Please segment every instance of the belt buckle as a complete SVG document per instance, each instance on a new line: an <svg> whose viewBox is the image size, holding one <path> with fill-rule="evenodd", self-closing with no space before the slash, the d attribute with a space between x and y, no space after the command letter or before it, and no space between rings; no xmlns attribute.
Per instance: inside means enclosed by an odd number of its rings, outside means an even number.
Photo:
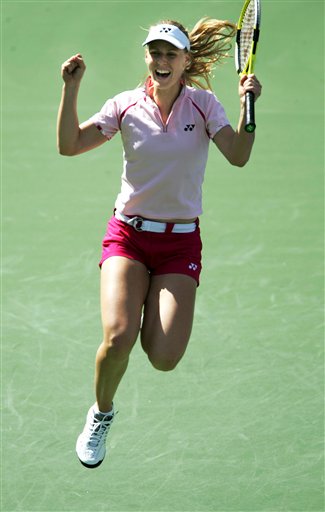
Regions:
<svg viewBox="0 0 325 512"><path fill-rule="evenodd" d="M142 228L142 227L144 220L142 217L137 217L139 216L132 218L130 223L135 230L139 232L143 231Z"/></svg>

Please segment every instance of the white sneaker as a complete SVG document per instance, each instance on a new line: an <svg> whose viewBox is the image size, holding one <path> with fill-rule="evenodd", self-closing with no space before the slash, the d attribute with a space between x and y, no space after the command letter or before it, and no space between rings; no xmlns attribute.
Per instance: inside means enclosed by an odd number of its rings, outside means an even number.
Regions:
<svg viewBox="0 0 325 512"><path fill-rule="evenodd" d="M88 468L97 468L102 462L106 453L106 438L114 418L115 413L113 408L110 414L97 413L93 405L88 412L85 426L83 431L79 436L76 445L76 450L78 458L83 465Z"/></svg>

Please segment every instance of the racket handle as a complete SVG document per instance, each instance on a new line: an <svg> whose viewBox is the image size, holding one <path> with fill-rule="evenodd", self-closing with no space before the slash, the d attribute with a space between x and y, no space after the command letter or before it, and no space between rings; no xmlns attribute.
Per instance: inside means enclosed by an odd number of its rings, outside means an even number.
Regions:
<svg viewBox="0 0 325 512"><path fill-rule="evenodd" d="M254 96L254 93L250 91L247 91L245 95L246 112L245 125L245 130L250 133L254 132L255 128L256 128L255 119Z"/></svg>

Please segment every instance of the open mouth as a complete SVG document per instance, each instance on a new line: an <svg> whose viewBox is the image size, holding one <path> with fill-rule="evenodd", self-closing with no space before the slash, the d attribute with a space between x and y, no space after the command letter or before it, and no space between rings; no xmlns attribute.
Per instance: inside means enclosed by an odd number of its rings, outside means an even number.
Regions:
<svg viewBox="0 0 325 512"><path fill-rule="evenodd" d="M156 73L157 78L162 78L160 79L168 78L170 76L171 72L169 71L162 70L158 69L159 70L155 70L155 75Z"/></svg>

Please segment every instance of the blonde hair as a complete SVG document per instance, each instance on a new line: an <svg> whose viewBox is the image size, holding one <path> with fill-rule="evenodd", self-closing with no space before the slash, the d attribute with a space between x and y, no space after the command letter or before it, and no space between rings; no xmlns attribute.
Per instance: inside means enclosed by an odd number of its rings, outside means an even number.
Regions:
<svg viewBox="0 0 325 512"><path fill-rule="evenodd" d="M177 26L188 38L190 42L190 49L189 54L191 58L191 64L185 69L184 78L186 85L195 86L202 89L208 89L212 90L211 82L212 72L216 63L220 63L223 59L229 56L229 52L231 48L231 40L234 36L236 32L236 25L229 21L225 21L204 17L198 21L189 33L184 26L173 20L165 20L158 22Z"/></svg>

